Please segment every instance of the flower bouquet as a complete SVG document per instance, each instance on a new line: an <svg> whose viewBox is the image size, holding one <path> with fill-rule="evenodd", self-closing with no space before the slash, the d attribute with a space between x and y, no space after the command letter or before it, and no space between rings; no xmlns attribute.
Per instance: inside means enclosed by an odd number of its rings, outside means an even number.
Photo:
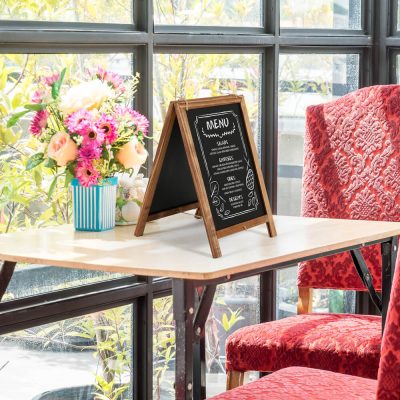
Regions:
<svg viewBox="0 0 400 400"><path fill-rule="evenodd" d="M28 130L43 144L42 151L32 155L27 162L26 169L30 170L44 162L46 166L54 171L54 178L49 188L49 198L54 190L59 177L65 175L66 186L72 183L74 190L74 221L76 229L98 231L110 229L115 225L115 213L117 173L133 173L147 160L147 154L144 141L147 136L149 124L148 119L130 106L139 80L138 75L125 80L116 73L98 67L87 72L85 78L70 86L63 84L66 68L62 72L40 78L30 104L26 104L23 110L11 116L6 126L11 127L26 114L34 113Z"/></svg>

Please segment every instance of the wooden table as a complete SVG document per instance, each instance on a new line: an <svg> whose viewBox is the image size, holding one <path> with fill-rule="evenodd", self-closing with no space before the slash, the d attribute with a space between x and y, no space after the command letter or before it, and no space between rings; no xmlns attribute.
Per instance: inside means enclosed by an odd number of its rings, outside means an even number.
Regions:
<svg viewBox="0 0 400 400"><path fill-rule="evenodd" d="M215 259L211 257L203 222L195 219L192 214L186 213L169 217L149 224L143 237L133 237L133 227L118 227L112 231L97 233L77 232L69 225L15 233L0 236L0 259L6 261L0 272L0 299L8 284L16 262L22 262L132 274L144 277L157 277L161 276L173 278L174 316L176 323L176 400L205 398L205 374L204 327L213 299L217 284L255 275L266 271L288 267L301 261L351 250L356 265L361 271L362 278L368 282L371 278L359 250L362 246L381 243L383 263L382 273L383 281L382 301L384 319L389 297L397 250L397 237L400 233L400 223L306 218L276 216L275 220L278 236L269 238L265 226L260 226L224 238L221 242L223 257ZM201 297L196 296L201 286Z"/></svg>

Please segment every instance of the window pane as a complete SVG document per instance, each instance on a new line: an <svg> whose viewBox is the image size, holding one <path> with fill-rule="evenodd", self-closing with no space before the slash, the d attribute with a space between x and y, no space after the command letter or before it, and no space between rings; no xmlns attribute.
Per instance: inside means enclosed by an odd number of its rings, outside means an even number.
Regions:
<svg viewBox="0 0 400 400"><path fill-rule="evenodd" d="M158 141L167 108L170 101L182 98L188 98L205 97L230 94L237 94L244 95L256 142L259 140L260 92L261 84L260 71L261 56L257 54L156 54L154 61L154 87L155 91L154 102L154 147Z"/></svg>
<svg viewBox="0 0 400 400"><path fill-rule="evenodd" d="M259 277L256 276L217 286L217 290L215 295L214 300L206 325L206 354L207 376L207 396L209 397L224 392L226 383L225 363L226 359L225 352L225 343L228 336L241 327L252 325L259 323L260 319L259 311L260 307L259 298L260 294L259 289Z"/></svg>
<svg viewBox="0 0 400 400"><path fill-rule="evenodd" d="M35 227L40 227L71 222L71 198L61 179L51 198L48 198L48 189L53 179L53 175L48 168L41 166L29 171L25 169L27 158L40 148L41 144L27 132L32 115L22 118L18 124L11 128L6 128L7 117L24 104L29 103L35 88L35 84L40 76L46 76L67 66L66 82L73 82L76 76L84 74L87 68L92 68L99 64L124 76L130 75L133 68L132 54L113 54L0 54L0 233ZM6 294L6 299L23 297L56 289L79 285L122 275L96 272L63 269L40 266L19 265Z"/></svg>
<svg viewBox="0 0 400 400"><path fill-rule="evenodd" d="M260 27L262 14L261 9L262 0L190 0L154 0L154 13L155 23L164 25L223 26L237 26Z"/></svg>
<svg viewBox="0 0 400 400"><path fill-rule="evenodd" d="M175 327L173 317L173 305L172 296L154 299L153 306L153 400L162 400L175 399L174 383L175 381Z"/></svg>
<svg viewBox="0 0 400 400"><path fill-rule="evenodd" d="M279 84L279 101L278 190L278 214L285 215L300 215L302 166L303 162L303 142L305 126L305 111L307 106L326 102L357 89L359 84L359 56L354 54L281 54L280 59ZM297 268L278 271L278 317L283 317L295 314L298 293L296 280ZM314 298L313 305L315 311L349 312L350 306L354 307L354 293L350 292L321 290L314 290Z"/></svg>
<svg viewBox="0 0 400 400"><path fill-rule="evenodd" d="M94 0L90 1L84 0L42 0L38 1L24 0L4 0L0 2L0 20L37 21L70 22L103 23L123 23L127 24L132 23L133 19L132 0L121 0L117 1L101 0Z"/></svg>
<svg viewBox="0 0 400 400"><path fill-rule="evenodd" d="M0 383L2 400L64 400L68 399L91 400L98 398L96 394L112 399L117 398L110 393L114 390L122 390L121 400L132 399L131 377L131 342L132 306L125 306L37 327L6 335L0 336Z"/></svg>
<svg viewBox="0 0 400 400"><path fill-rule="evenodd" d="M281 28L306 28L335 29L361 29L361 0L306 0L302 1L296 0L281 0L280 5Z"/></svg>

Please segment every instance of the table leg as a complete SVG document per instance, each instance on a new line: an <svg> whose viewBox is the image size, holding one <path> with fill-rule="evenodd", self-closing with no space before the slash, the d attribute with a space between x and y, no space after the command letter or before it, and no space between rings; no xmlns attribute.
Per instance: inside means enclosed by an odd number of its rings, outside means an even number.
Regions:
<svg viewBox="0 0 400 400"><path fill-rule="evenodd" d="M4 295L15 270L16 262L4 261L1 267L0 272L0 301L1 301Z"/></svg>
<svg viewBox="0 0 400 400"><path fill-rule="evenodd" d="M205 352L205 325L212 303L216 288L216 285L209 285L204 287L197 305L195 301L195 285L193 281L188 280L174 279L173 284L174 316L176 327L176 359L175 398L178 400L200 400L206 398L206 375Z"/></svg>
<svg viewBox="0 0 400 400"><path fill-rule="evenodd" d="M216 288L216 284L204 286L195 316L193 326L195 338L195 357L196 355L194 371L194 400L202 399L206 399L206 370L205 347L206 346L205 339L205 327L215 294Z"/></svg>
<svg viewBox="0 0 400 400"><path fill-rule="evenodd" d="M398 249L398 236L390 238L390 240L381 244L382 264L382 332L383 332L385 325L392 284L392 281L396 264L397 255Z"/></svg>
<svg viewBox="0 0 400 400"><path fill-rule="evenodd" d="M142 277L138 277L138 281L148 282L149 290L145 296L137 298L134 304L133 321L133 346L134 350L132 375L131 378L133 383L133 399L153 399L153 305L152 278Z"/></svg>
<svg viewBox="0 0 400 400"><path fill-rule="evenodd" d="M178 400L193 400L193 352L194 336L193 329L194 307L194 296L195 288L193 282L180 279L173 279L173 310L175 322L176 338L176 365L175 369L176 373L175 380L175 398Z"/></svg>

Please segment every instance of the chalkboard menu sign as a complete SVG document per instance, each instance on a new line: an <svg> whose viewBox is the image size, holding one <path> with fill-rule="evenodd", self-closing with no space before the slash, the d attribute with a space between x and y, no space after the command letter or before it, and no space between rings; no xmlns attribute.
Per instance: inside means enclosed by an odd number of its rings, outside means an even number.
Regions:
<svg viewBox="0 0 400 400"><path fill-rule="evenodd" d="M167 115L138 223L135 232L136 237L142 235L147 221L184 211L197 208L197 214L203 218L213 257L222 256L218 239L225 236L266 222L270 236L275 236L276 232L268 199L258 159L244 100L242 96L229 95L202 99L184 100L170 103Z"/></svg>
<svg viewBox="0 0 400 400"><path fill-rule="evenodd" d="M253 219L264 216L266 212L263 202L259 183L254 171L256 171L239 103L213 107L188 110L187 115L207 194L215 226L217 231Z"/></svg>

